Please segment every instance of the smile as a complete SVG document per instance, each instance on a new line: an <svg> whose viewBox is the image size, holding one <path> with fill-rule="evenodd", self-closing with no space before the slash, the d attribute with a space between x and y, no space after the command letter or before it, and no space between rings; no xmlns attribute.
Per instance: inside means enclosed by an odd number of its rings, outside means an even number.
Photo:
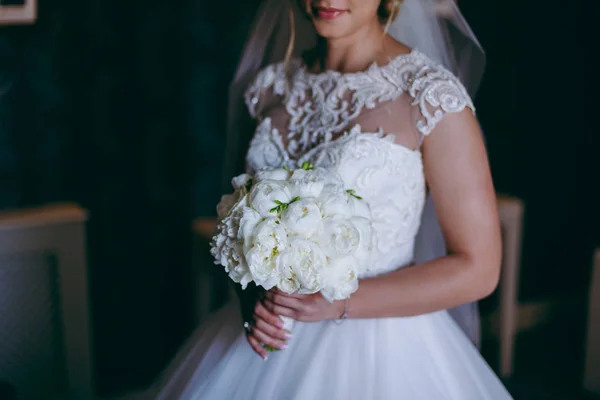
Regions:
<svg viewBox="0 0 600 400"><path fill-rule="evenodd" d="M315 7L313 10L314 15L320 19L327 20L332 20L337 18L343 15L346 11L344 10L334 8L322 7Z"/></svg>

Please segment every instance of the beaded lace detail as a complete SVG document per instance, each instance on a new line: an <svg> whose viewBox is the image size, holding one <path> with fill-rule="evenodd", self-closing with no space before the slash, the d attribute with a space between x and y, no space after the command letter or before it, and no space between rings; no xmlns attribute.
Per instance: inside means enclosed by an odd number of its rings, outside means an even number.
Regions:
<svg viewBox="0 0 600 400"><path fill-rule="evenodd" d="M381 274L412 263L414 240L418 230L425 199L425 183L421 152L394 142L409 129L421 136L429 135L447 113L459 112L468 107L474 110L473 104L462 84L446 69L437 65L420 52L414 51L408 54L399 56L384 66L373 65L363 72L347 74L331 71L319 74L309 73L300 61L293 61L285 72L282 64L272 65L260 72L246 94L246 100L250 113L259 123L248 152L247 159L249 173L268 167L286 166L293 168L305 161L318 165L335 168L348 186L356 190L370 205L375 227L373 265L362 277ZM362 123L371 124L366 130Z"/></svg>
<svg viewBox="0 0 600 400"><path fill-rule="evenodd" d="M286 111L291 118L289 123L287 137L288 142L287 151L292 158L297 157L315 144L332 140L334 133L343 131L349 128L352 121L356 120L363 111L376 108L379 104L396 99L406 93L412 97L414 106L418 106L422 117L416 124L416 129L423 135L428 135L446 113L462 111L466 107L474 108L470 98L463 86L448 70L434 63L423 54L415 50L408 54L398 56L385 66L372 65L364 72L345 74L333 71L317 74L309 73L299 60L295 60L290 66L290 70L294 71L289 91L284 102ZM261 71L246 93L246 100L251 116L261 119L259 107L261 95L271 88L273 95L286 96L288 77L284 70L283 63L270 66Z"/></svg>

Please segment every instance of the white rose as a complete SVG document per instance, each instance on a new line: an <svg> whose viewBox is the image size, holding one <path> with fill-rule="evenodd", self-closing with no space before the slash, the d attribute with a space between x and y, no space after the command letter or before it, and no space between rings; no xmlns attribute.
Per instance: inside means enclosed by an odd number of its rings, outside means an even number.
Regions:
<svg viewBox="0 0 600 400"><path fill-rule="evenodd" d="M289 182L293 197L298 196L302 198L307 197L318 197L325 186L333 184L338 186L342 183L340 178L333 172L327 169L321 168L316 168L318 169L308 170L298 169L294 171L288 182Z"/></svg>
<svg viewBox="0 0 600 400"><path fill-rule="evenodd" d="M313 199L307 198L309 199L301 199L289 205L287 209L282 214L282 221L286 226L289 232L302 236L306 238L311 237L319 229L322 219L321 213L319 208Z"/></svg>
<svg viewBox="0 0 600 400"><path fill-rule="evenodd" d="M250 175L246 174L242 174L232 179L232 186L233 186L235 190L245 190L246 186L249 181L252 181L252 177Z"/></svg>
<svg viewBox="0 0 600 400"><path fill-rule="evenodd" d="M337 258L351 255L359 248L361 239L359 231L349 218L338 215L324 219L319 234L319 244L329 258Z"/></svg>
<svg viewBox="0 0 600 400"><path fill-rule="evenodd" d="M281 223L275 218L269 218L258 224L254 233L254 243L245 254L246 261L256 284L262 286L267 290L276 285L279 281L279 274L276 267L276 258L280 251L286 248L287 244L287 234Z"/></svg>
<svg viewBox="0 0 600 400"><path fill-rule="evenodd" d="M347 298L358 289L358 266L356 260L352 257L346 257L335 260L332 260L325 270L324 275L323 290L322 288L321 293L325 299L331 302L337 300L343 300Z"/></svg>
<svg viewBox="0 0 600 400"><path fill-rule="evenodd" d="M255 182L259 182L267 180L283 181L287 181L290 176L290 171L280 168L282 169L269 169L258 171L255 175Z"/></svg>
<svg viewBox="0 0 600 400"><path fill-rule="evenodd" d="M303 294L310 294L318 292L322 288L323 274L327 261L326 256L316 244L310 241L295 237L290 240L289 245L284 251L279 254L276 261L278 269L282 277L293 278L297 281L298 289L298 293ZM288 290L288 287L280 287L281 290Z"/></svg>
<svg viewBox="0 0 600 400"><path fill-rule="evenodd" d="M250 206L256 210L262 217L267 217L275 215L270 211L277 205L275 201L278 201L282 203L289 203L292 197L288 186L285 182L269 180L265 180L256 184L252 189L250 195Z"/></svg>

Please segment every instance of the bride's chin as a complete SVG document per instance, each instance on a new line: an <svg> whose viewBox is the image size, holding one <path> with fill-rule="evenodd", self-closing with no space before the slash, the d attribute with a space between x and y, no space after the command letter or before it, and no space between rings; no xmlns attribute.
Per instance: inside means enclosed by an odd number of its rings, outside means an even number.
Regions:
<svg viewBox="0 0 600 400"><path fill-rule="evenodd" d="M313 24L318 35L323 38L328 40L339 39L349 35L351 30L345 24L341 23L333 23L333 21L324 21L314 20Z"/></svg>

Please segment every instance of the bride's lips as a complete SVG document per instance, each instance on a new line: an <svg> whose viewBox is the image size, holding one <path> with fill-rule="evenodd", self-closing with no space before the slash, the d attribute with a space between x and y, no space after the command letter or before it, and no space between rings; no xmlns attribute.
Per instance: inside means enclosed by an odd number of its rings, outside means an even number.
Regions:
<svg viewBox="0 0 600 400"><path fill-rule="evenodd" d="M313 11L316 16L320 19L328 20L332 20L337 18L344 14L346 12L345 10L327 7L315 7Z"/></svg>

